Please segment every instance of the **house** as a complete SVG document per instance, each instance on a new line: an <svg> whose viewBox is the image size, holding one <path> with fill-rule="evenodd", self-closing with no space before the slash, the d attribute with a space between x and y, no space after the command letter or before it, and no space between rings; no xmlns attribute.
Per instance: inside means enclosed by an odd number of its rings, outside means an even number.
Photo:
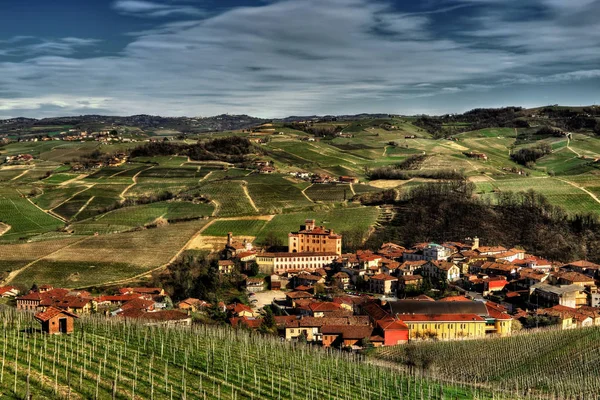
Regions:
<svg viewBox="0 0 600 400"><path fill-rule="evenodd" d="M218 272L221 274L230 274L234 271L235 265L233 261L231 260L218 260Z"/></svg>
<svg viewBox="0 0 600 400"><path fill-rule="evenodd" d="M178 308L181 310L188 310L192 312L196 312L200 310L205 308L210 307L210 304L203 300L198 299L194 298L188 298L184 300L183 300L178 304Z"/></svg>
<svg viewBox="0 0 600 400"><path fill-rule="evenodd" d="M259 329L262 324L263 320L262 318L246 317L233 317L228 319L230 324L234 329L243 326L247 328L254 329Z"/></svg>
<svg viewBox="0 0 600 400"><path fill-rule="evenodd" d="M264 167L260 167L259 172L261 174L272 174L274 171L275 173L275 168L270 166L262 166Z"/></svg>
<svg viewBox="0 0 600 400"><path fill-rule="evenodd" d="M322 331L322 327L327 326L370 326L369 318L365 316L347 316L345 317L323 317L319 318L311 317L305 317L287 322L285 326L285 336L286 340L297 340L300 336L304 336L308 342L323 342Z"/></svg>
<svg viewBox="0 0 600 400"><path fill-rule="evenodd" d="M45 333L51 334L72 333L74 329L74 319L79 317L76 314L53 307L48 307L45 311L35 314L34 318L42 324L42 331Z"/></svg>
<svg viewBox="0 0 600 400"><path fill-rule="evenodd" d="M419 273L424 265L428 262L424 260L419 260L417 261L406 261L402 263L399 267L399 271L398 274L401 275L415 275Z"/></svg>
<svg viewBox="0 0 600 400"><path fill-rule="evenodd" d="M315 275L308 273L304 272L297 275L293 278L295 287L302 286L311 287L319 283L325 283L325 278L319 275Z"/></svg>
<svg viewBox="0 0 600 400"><path fill-rule="evenodd" d="M558 305L574 308L587 304L587 295L584 291L584 287L577 284L561 286L555 286L544 283L540 283L530 287L530 294L536 299L538 306L544 306L551 307Z"/></svg>
<svg viewBox="0 0 600 400"><path fill-rule="evenodd" d="M312 299L313 297L314 296L309 293L304 291L295 291L291 292L287 292L286 295L286 300L292 307L296 307L296 302L297 300L306 299Z"/></svg>
<svg viewBox="0 0 600 400"><path fill-rule="evenodd" d="M454 282L460 279L460 268L451 262L443 261L430 261L425 264L422 267L421 273L423 277L444 281Z"/></svg>
<svg viewBox="0 0 600 400"><path fill-rule="evenodd" d="M327 229L322 226L317 227L314 219L307 219L298 232L292 232L288 234L288 250L290 253L301 252L334 253L341 256L342 240L342 236L334 233L333 229Z"/></svg>
<svg viewBox="0 0 600 400"><path fill-rule="evenodd" d="M450 246L445 246L434 243L421 243L414 246L409 250L405 251L403 255L403 261L417 261L422 260L429 261L436 260L434 261L446 260L454 253L456 252L454 248Z"/></svg>
<svg viewBox="0 0 600 400"><path fill-rule="evenodd" d="M370 325L325 325L321 327L322 343L323 347L329 347L333 346L338 347L361 347L364 340L366 339L370 340L372 335L373 329Z"/></svg>
<svg viewBox="0 0 600 400"><path fill-rule="evenodd" d="M14 297L18 296L20 292L19 289L13 286L2 286L4 287L0 287L0 297Z"/></svg>
<svg viewBox="0 0 600 400"><path fill-rule="evenodd" d="M549 279L549 283L556 285L568 285L577 284L583 286L596 286L594 278L582 273L573 271L560 270L550 274Z"/></svg>
<svg viewBox="0 0 600 400"><path fill-rule="evenodd" d="M571 329L579 327L591 326L594 325L595 319L589 314L585 312L581 312L575 308L560 305L556 305L550 308L536 310L538 315L544 315L558 318L562 329Z"/></svg>
<svg viewBox="0 0 600 400"><path fill-rule="evenodd" d="M244 304L239 303L235 303L227 306L227 311L234 316L239 317L255 317L256 315L252 308Z"/></svg>
<svg viewBox="0 0 600 400"><path fill-rule="evenodd" d="M368 282L369 284L369 292L386 295L395 295L398 285L398 278L385 274L381 273L370 277Z"/></svg>
<svg viewBox="0 0 600 400"><path fill-rule="evenodd" d="M573 271L585 274L594 277L600 278L600 265L588 261L582 260L571 262L562 267Z"/></svg>
<svg viewBox="0 0 600 400"><path fill-rule="evenodd" d="M315 302L308 305L310 313L313 317L327 317L332 315L339 316L343 314L347 314L352 315L352 312L347 310L342 309L341 305L333 302Z"/></svg>
<svg viewBox="0 0 600 400"><path fill-rule="evenodd" d="M250 293L255 293L264 291L264 280L261 278L247 278L246 281L246 290Z"/></svg>
<svg viewBox="0 0 600 400"><path fill-rule="evenodd" d="M368 316L370 321L375 325L377 334L381 335L383 339L382 345L386 346L407 343L409 339L409 327L401 321L393 317L389 312L385 310L375 301L371 301L362 305L361 310Z"/></svg>
<svg viewBox="0 0 600 400"><path fill-rule="evenodd" d="M398 278L398 289L403 291L411 287L415 288L422 284L424 278L420 275L403 275Z"/></svg>
<svg viewBox="0 0 600 400"><path fill-rule="evenodd" d="M333 275L332 278L334 285L339 288L343 290L347 290L350 286L350 278L348 274L346 272L340 271Z"/></svg>

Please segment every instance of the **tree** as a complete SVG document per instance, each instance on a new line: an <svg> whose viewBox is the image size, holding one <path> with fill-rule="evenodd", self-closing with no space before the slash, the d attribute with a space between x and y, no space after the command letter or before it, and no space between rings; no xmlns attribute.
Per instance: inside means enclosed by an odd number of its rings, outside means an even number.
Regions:
<svg viewBox="0 0 600 400"><path fill-rule="evenodd" d="M169 310L173 309L174 305L172 300L169 296L165 296L164 300L165 306L166 309Z"/></svg>
<svg viewBox="0 0 600 400"><path fill-rule="evenodd" d="M259 266L257 262L253 260L249 264L249 275L251 276L255 276L259 274Z"/></svg>

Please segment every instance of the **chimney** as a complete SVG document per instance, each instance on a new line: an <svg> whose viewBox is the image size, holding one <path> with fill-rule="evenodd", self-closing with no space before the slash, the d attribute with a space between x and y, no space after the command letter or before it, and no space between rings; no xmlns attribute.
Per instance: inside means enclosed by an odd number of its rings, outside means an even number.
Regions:
<svg viewBox="0 0 600 400"><path fill-rule="evenodd" d="M232 232L228 232L227 237L227 245L230 246L232 245Z"/></svg>

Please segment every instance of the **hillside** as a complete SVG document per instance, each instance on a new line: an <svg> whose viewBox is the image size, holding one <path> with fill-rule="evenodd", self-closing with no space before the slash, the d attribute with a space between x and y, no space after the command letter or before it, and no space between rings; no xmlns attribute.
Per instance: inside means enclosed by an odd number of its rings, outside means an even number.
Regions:
<svg viewBox="0 0 600 400"><path fill-rule="evenodd" d="M0 264L3 278L28 288L32 283L48 281L67 287L85 287L145 278L185 251L213 251L223 245L227 231L260 244L285 241L289 231L296 229L308 217L344 233L345 249L356 249L392 220L392 214L382 209L382 202L360 203L362 197L388 190L386 203L402 198L413 188L428 183L463 178L475 184L474 196L495 205L506 192L533 190L543 195L551 205L562 207L569 218L589 214L600 216L600 140L587 122L565 135L570 119L596 119L595 108L544 108L536 109L475 110L459 115L428 117L429 124L421 124L422 117L375 115L300 117L268 122L244 116L221 116L201 121L222 121L214 129L224 131L210 134L166 125L167 121L154 116L114 117L87 116L40 120L14 119L0 124L0 136L8 135L10 142L0 146L0 160L26 153L34 160L0 163L0 222L12 228L0 235ZM522 166L512 155L517 153L536 158ZM269 162L274 170L261 174L257 162ZM355 177L360 183L339 183L339 176ZM11 133L13 128L28 132L20 141ZM88 121L92 135L77 136ZM221 143L244 142L223 152ZM466 232L445 239L461 239ZM529 151L531 147L545 149L541 152Z"/></svg>
<svg viewBox="0 0 600 400"><path fill-rule="evenodd" d="M396 363L404 369L414 369L422 371L425 377L438 377L458 382L470 382L484 386L513 391L522 395L539 392L551 393L553 398L595 398L600 391L600 326L567 331L561 330L553 330L536 333L529 333L503 338L467 341L417 343L412 345L381 348L374 352L374 357Z"/></svg>
<svg viewBox="0 0 600 400"><path fill-rule="evenodd" d="M274 337L265 337L243 330L206 326L170 328L151 327L105 319L81 318L76 324L74 334L53 336L39 333L31 315L3 309L0 313L3 323L3 333L0 337L2 352L2 366L0 370L0 398L22 398L26 396L53 398L146 399L365 399L473 399L492 399L487 391L448 383L441 384L390 368L373 366L350 354L337 351L328 352L318 348L284 342ZM495 399L512 398L496 394Z"/></svg>

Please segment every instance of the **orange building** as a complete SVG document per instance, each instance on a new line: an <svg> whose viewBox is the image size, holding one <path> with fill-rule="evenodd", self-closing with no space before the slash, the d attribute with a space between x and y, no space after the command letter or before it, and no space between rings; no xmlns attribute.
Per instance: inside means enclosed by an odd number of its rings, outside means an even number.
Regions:
<svg viewBox="0 0 600 400"><path fill-rule="evenodd" d="M307 219L298 232L293 232L288 235L288 251L291 253L299 252L304 253L308 252L335 253L341 256L342 244L342 236L334 233L332 229L326 229L322 226L315 226L315 220Z"/></svg>

